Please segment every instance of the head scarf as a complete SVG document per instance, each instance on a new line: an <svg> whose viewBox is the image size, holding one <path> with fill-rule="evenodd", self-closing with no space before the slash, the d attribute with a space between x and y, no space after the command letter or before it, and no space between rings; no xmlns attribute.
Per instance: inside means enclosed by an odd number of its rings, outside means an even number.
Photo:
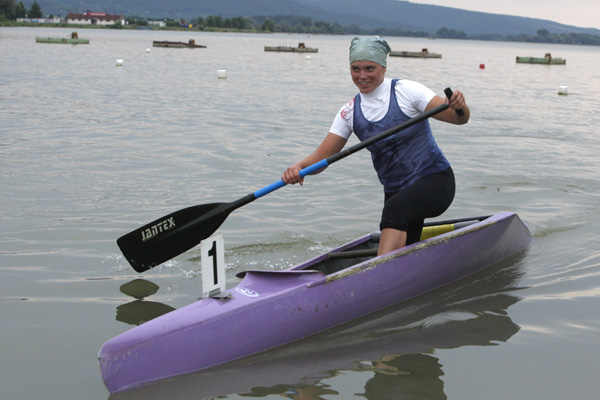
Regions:
<svg viewBox="0 0 600 400"><path fill-rule="evenodd" d="M351 40L349 59L350 63L358 60L375 62L386 68L387 60L387 55L391 50L387 42L379 36L364 36L362 37L355 37Z"/></svg>

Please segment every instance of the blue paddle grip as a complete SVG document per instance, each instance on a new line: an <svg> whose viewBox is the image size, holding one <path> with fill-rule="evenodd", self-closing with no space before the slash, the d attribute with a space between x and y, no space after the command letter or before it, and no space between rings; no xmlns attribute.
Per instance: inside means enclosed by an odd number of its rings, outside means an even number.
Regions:
<svg viewBox="0 0 600 400"><path fill-rule="evenodd" d="M324 159L320 161L304 169L303 169L299 172L300 176L300 177L304 177L313 173L319 170L328 166L328 162L327 159Z"/></svg>
<svg viewBox="0 0 600 400"><path fill-rule="evenodd" d="M254 193L255 200L278 189L286 185L282 179L278 181L273 183L255 192ZM327 158L320 161L304 169L300 170L299 174L301 178L328 166Z"/></svg>

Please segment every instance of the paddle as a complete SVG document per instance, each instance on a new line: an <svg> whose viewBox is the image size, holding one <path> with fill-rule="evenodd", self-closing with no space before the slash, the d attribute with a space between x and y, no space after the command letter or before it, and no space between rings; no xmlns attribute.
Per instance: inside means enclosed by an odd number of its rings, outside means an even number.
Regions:
<svg viewBox="0 0 600 400"><path fill-rule="evenodd" d="M171 259L195 246L203 240L211 236L221 225L230 213L239 208L286 185L282 179L272 184L230 203L215 203L193 206L172 213L147 224L119 238L117 243L126 259L137 272L142 272ZM427 119L449 108L448 104L445 103L355 145L343 150L300 171L301 177L314 173L352 154L392 135ZM452 92L448 87L445 92L449 99Z"/></svg>

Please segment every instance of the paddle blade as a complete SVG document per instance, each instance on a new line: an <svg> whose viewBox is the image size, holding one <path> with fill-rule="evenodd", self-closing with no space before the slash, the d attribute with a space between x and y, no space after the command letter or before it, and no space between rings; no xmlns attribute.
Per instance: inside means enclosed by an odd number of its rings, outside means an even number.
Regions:
<svg viewBox="0 0 600 400"><path fill-rule="evenodd" d="M190 249L213 234L225 220L231 210L227 203L214 203L189 207L175 212L154 221L119 238L117 243L126 259L137 272L143 272L172 258Z"/></svg>

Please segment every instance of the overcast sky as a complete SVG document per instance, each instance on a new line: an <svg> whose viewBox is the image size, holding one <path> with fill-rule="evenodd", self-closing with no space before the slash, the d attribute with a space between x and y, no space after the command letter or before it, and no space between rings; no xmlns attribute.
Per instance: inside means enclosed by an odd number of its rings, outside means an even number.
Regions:
<svg viewBox="0 0 600 400"><path fill-rule="evenodd" d="M600 29L600 2L597 0L496 0L492 1L472 0L408 0L413 3L430 4L491 13L512 15L544 19L569 25L585 28L595 28Z"/></svg>

